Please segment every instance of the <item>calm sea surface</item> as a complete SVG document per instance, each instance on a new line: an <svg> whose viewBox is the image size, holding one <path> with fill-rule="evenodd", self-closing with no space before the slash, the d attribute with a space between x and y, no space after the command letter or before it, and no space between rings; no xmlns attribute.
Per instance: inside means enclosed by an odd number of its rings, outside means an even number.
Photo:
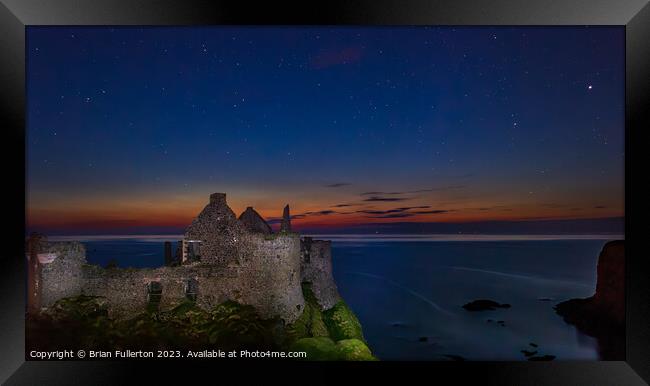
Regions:
<svg viewBox="0 0 650 386"><path fill-rule="evenodd" d="M566 299L589 296L594 293L598 252L607 240L621 238L596 236L572 237L530 236L366 236L362 235L326 236L322 239L332 239L334 275L341 295L359 317L369 346L378 357L385 360L438 360L458 356L471 360L526 360L521 350L538 351L538 355L554 355L559 360L598 360L596 340L580 333L554 313L553 306ZM163 241L177 241L181 236L102 236L83 239L89 263L104 265L114 258L120 266L151 267L163 265ZM467 302L483 298L511 304L512 308L480 312L469 312L460 307Z"/></svg>

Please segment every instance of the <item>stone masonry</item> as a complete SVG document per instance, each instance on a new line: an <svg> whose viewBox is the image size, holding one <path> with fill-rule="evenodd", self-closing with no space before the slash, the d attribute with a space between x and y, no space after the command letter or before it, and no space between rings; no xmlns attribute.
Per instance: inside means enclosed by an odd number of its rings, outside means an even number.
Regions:
<svg viewBox="0 0 650 386"><path fill-rule="evenodd" d="M270 226L266 222L252 207L247 207L245 211L240 215L239 220L249 231L254 233L271 234L272 230Z"/></svg>
<svg viewBox="0 0 650 386"><path fill-rule="evenodd" d="M111 317L128 318L142 311L154 301L156 307L162 310L170 309L188 299L195 301L198 306L209 309L227 300L233 300L254 306L263 317L279 317L288 323L296 321L305 306L300 282L311 282L316 297L323 309L330 309L340 298L332 274L331 251L330 242L300 237L298 233L284 232L272 234L263 218L250 207L240 217L248 220L239 220L227 205L225 194L215 193L210 196L210 201L187 229L184 240L198 245L201 259L176 266L143 269L127 268L105 268L87 263L84 246L78 242L50 242L45 238L30 238L28 260L34 262L30 256L38 255L38 264L30 270L28 281L41 284L29 299L28 310L47 308L61 298L83 294L106 297Z"/></svg>
<svg viewBox="0 0 650 386"><path fill-rule="evenodd" d="M283 210L283 215L280 230L282 232L291 232L291 223L290 210L289 205L286 205Z"/></svg>
<svg viewBox="0 0 650 386"><path fill-rule="evenodd" d="M312 289L320 305L325 309L333 307L340 298L332 273L331 244L330 240L313 240L309 237L302 238L301 253L302 266L301 273L301 282L312 282Z"/></svg>

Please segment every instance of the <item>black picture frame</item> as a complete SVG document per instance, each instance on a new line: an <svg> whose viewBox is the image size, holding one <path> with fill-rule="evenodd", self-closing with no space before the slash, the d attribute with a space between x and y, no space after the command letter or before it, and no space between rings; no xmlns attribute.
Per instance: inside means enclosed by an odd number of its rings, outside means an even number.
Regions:
<svg viewBox="0 0 650 386"><path fill-rule="evenodd" d="M635 189L633 201L631 183L632 155L639 155L640 136L647 128L650 100L650 7L647 0L490 0L391 0L278 2L171 0L0 0L0 91L2 111L4 184L5 200L3 222L7 226L2 251L0 276L0 381L11 385L34 384L121 384L135 379L135 371L150 381L203 372L209 381L226 380L224 373L235 374L242 379L254 376L263 382L275 376L286 381L317 383L327 380L349 382L349 377L412 382L460 383L467 381L484 384L587 385L641 385L650 380L650 259L634 243L642 234L641 226L632 226L632 220L642 223L646 205L639 198L644 191ZM312 363L261 361L185 361L181 364L172 361L126 362L26 362L24 353L25 279L24 237L25 219L25 27L35 25L213 25L217 24L314 25L346 24L353 25L529 25L614 25L626 27L626 128L625 187L627 312L626 317L626 362L456 362ZM639 175L644 163L640 161L634 168Z"/></svg>

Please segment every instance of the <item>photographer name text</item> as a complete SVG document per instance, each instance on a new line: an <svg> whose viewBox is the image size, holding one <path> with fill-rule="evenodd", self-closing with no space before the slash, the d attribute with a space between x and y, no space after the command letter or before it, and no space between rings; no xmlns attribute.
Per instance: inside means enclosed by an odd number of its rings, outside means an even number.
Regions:
<svg viewBox="0 0 650 386"><path fill-rule="evenodd" d="M239 350L233 350L229 351L219 350L188 351L172 350L145 351L141 350L124 350L106 351L84 350L38 351L32 350L29 354L30 358L44 360L85 359L129 359L152 358L225 358L253 359L260 358L307 358L306 352L281 351Z"/></svg>

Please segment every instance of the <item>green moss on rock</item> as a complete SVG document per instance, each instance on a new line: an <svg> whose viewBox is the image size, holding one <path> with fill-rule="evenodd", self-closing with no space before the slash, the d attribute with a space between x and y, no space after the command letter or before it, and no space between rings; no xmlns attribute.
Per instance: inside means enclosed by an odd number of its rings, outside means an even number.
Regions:
<svg viewBox="0 0 650 386"><path fill-rule="evenodd" d="M200 312L204 310L197 306L195 302L187 300L182 302L176 306L171 310L170 309L170 314L176 316L180 317L186 315L190 312Z"/></svg>
<svg viewBox="0 0 650 386"><path fill-rule="evenodd" d="M305 309L297 321L287 327L287 334L290 351L306 351L308 360L377 360L372 354L363 337L361 325L352 311L341 299L331 310L322 311L312 290L310 283L303 283L302 287L305 300Z"/></svg>
<svg viewBox="0 0 650 386"><path fill-rule="evenodd" d="M345 339L356 339L365 342L362 332L362 328L358 319L345 303L342 299L330 309L323 312L324 320L330 334L331 338L337 341Z"/></svg>
<svg viewBox="0 0 650 386"><path fill-rule="evenodd" d="M194 350L213 349L257 349L307 351L307 360L375 360L362 337L360 322L342 300L329 310L323 312L308 282L303 287L305 304L302 315L293 323L286 326L280 319L262 319L253 306L230 301L222 303L210 310L204 310L188 299L168 311L146 310L127 320L114 320L109 317L105 298L84 295L60 299L40 316L28 322L28 342L36 347L55 350L61 348L94 349L112 350L117 349L190 349Z"/></svg>
<svg viewBox="0 0 650 386"><path fill-rule="evenodd" d="M320 309L312 307L311 322L311 335L315 337L329 337L330 334L324 321L322 313Z"/></svg>
<svg viewBox="0 0 650 386"><path fill-rule="evenodd" d="M64 298L57 301L50 307L45 312L48 316L56 320L63 319L82 320L108 316L108 310L105 298L94 296L90 296L80 295L80 296Z"/></svg>
<svg viewBox="0 0 650 386"><path fill-rule="evenodd" d="M337 342L336 344L339 355L339 360L352 361L376 361L377 359L372 354L370 350L365 343L357 339L345 339Z"/></svg>
<svg viewBox="0 0 650 386"><path fill-rule="evenodd" d="M305 303L305 308L302 313L297 320L290 324L286 328L286 334L288 345L300 339L304 338L311 337L311 330L310 326L311 320L311 310L309 306Z"/></svg>
<svg viewBox="0 0 650 386"><path fill-rule="evenodd" d="M329 332L323 318L322 311L312 290L311 289L311 283L302 283L303 295L305 302L304 310L298 319L293 323L288 325L286 329L288 342L290 344L300 339L310 337L329 337Z"/></svg>
<svg viewBox="0 0 650 386"><path fill-rule="evenodd" d="M295 351L306 352L306 360L323 361L332 361L339 360L340 356L334 341L327 337L311 337L301 339L294 343L290 348L291 351Z"/></svg>
<svg viewBox="0 0 650 386"><path fill-rule="evenodd" d="M249 305L243 305L233 301L227 301L214 308L210 313L210 317L206 327L206 331L209 337L209 342L214 344L218 343L220 347L230 348L231 347L248 347L261 346L266 347L271 346L274 340L272 336L272 330L273 320L266 320L261 318L257 313L254 307Z"/></svg>
<svg viewBox="0 0 650 386"><path fill-rule="evenodd" d="M327 337L311 337L301 339L295 342L290 348L291 351L298 351L305 352L307 356L304 360L323 361L373 361L377 360L371 353L369 349L365 343L357 339L348 339L335 342L331 339Z"/></svg>

